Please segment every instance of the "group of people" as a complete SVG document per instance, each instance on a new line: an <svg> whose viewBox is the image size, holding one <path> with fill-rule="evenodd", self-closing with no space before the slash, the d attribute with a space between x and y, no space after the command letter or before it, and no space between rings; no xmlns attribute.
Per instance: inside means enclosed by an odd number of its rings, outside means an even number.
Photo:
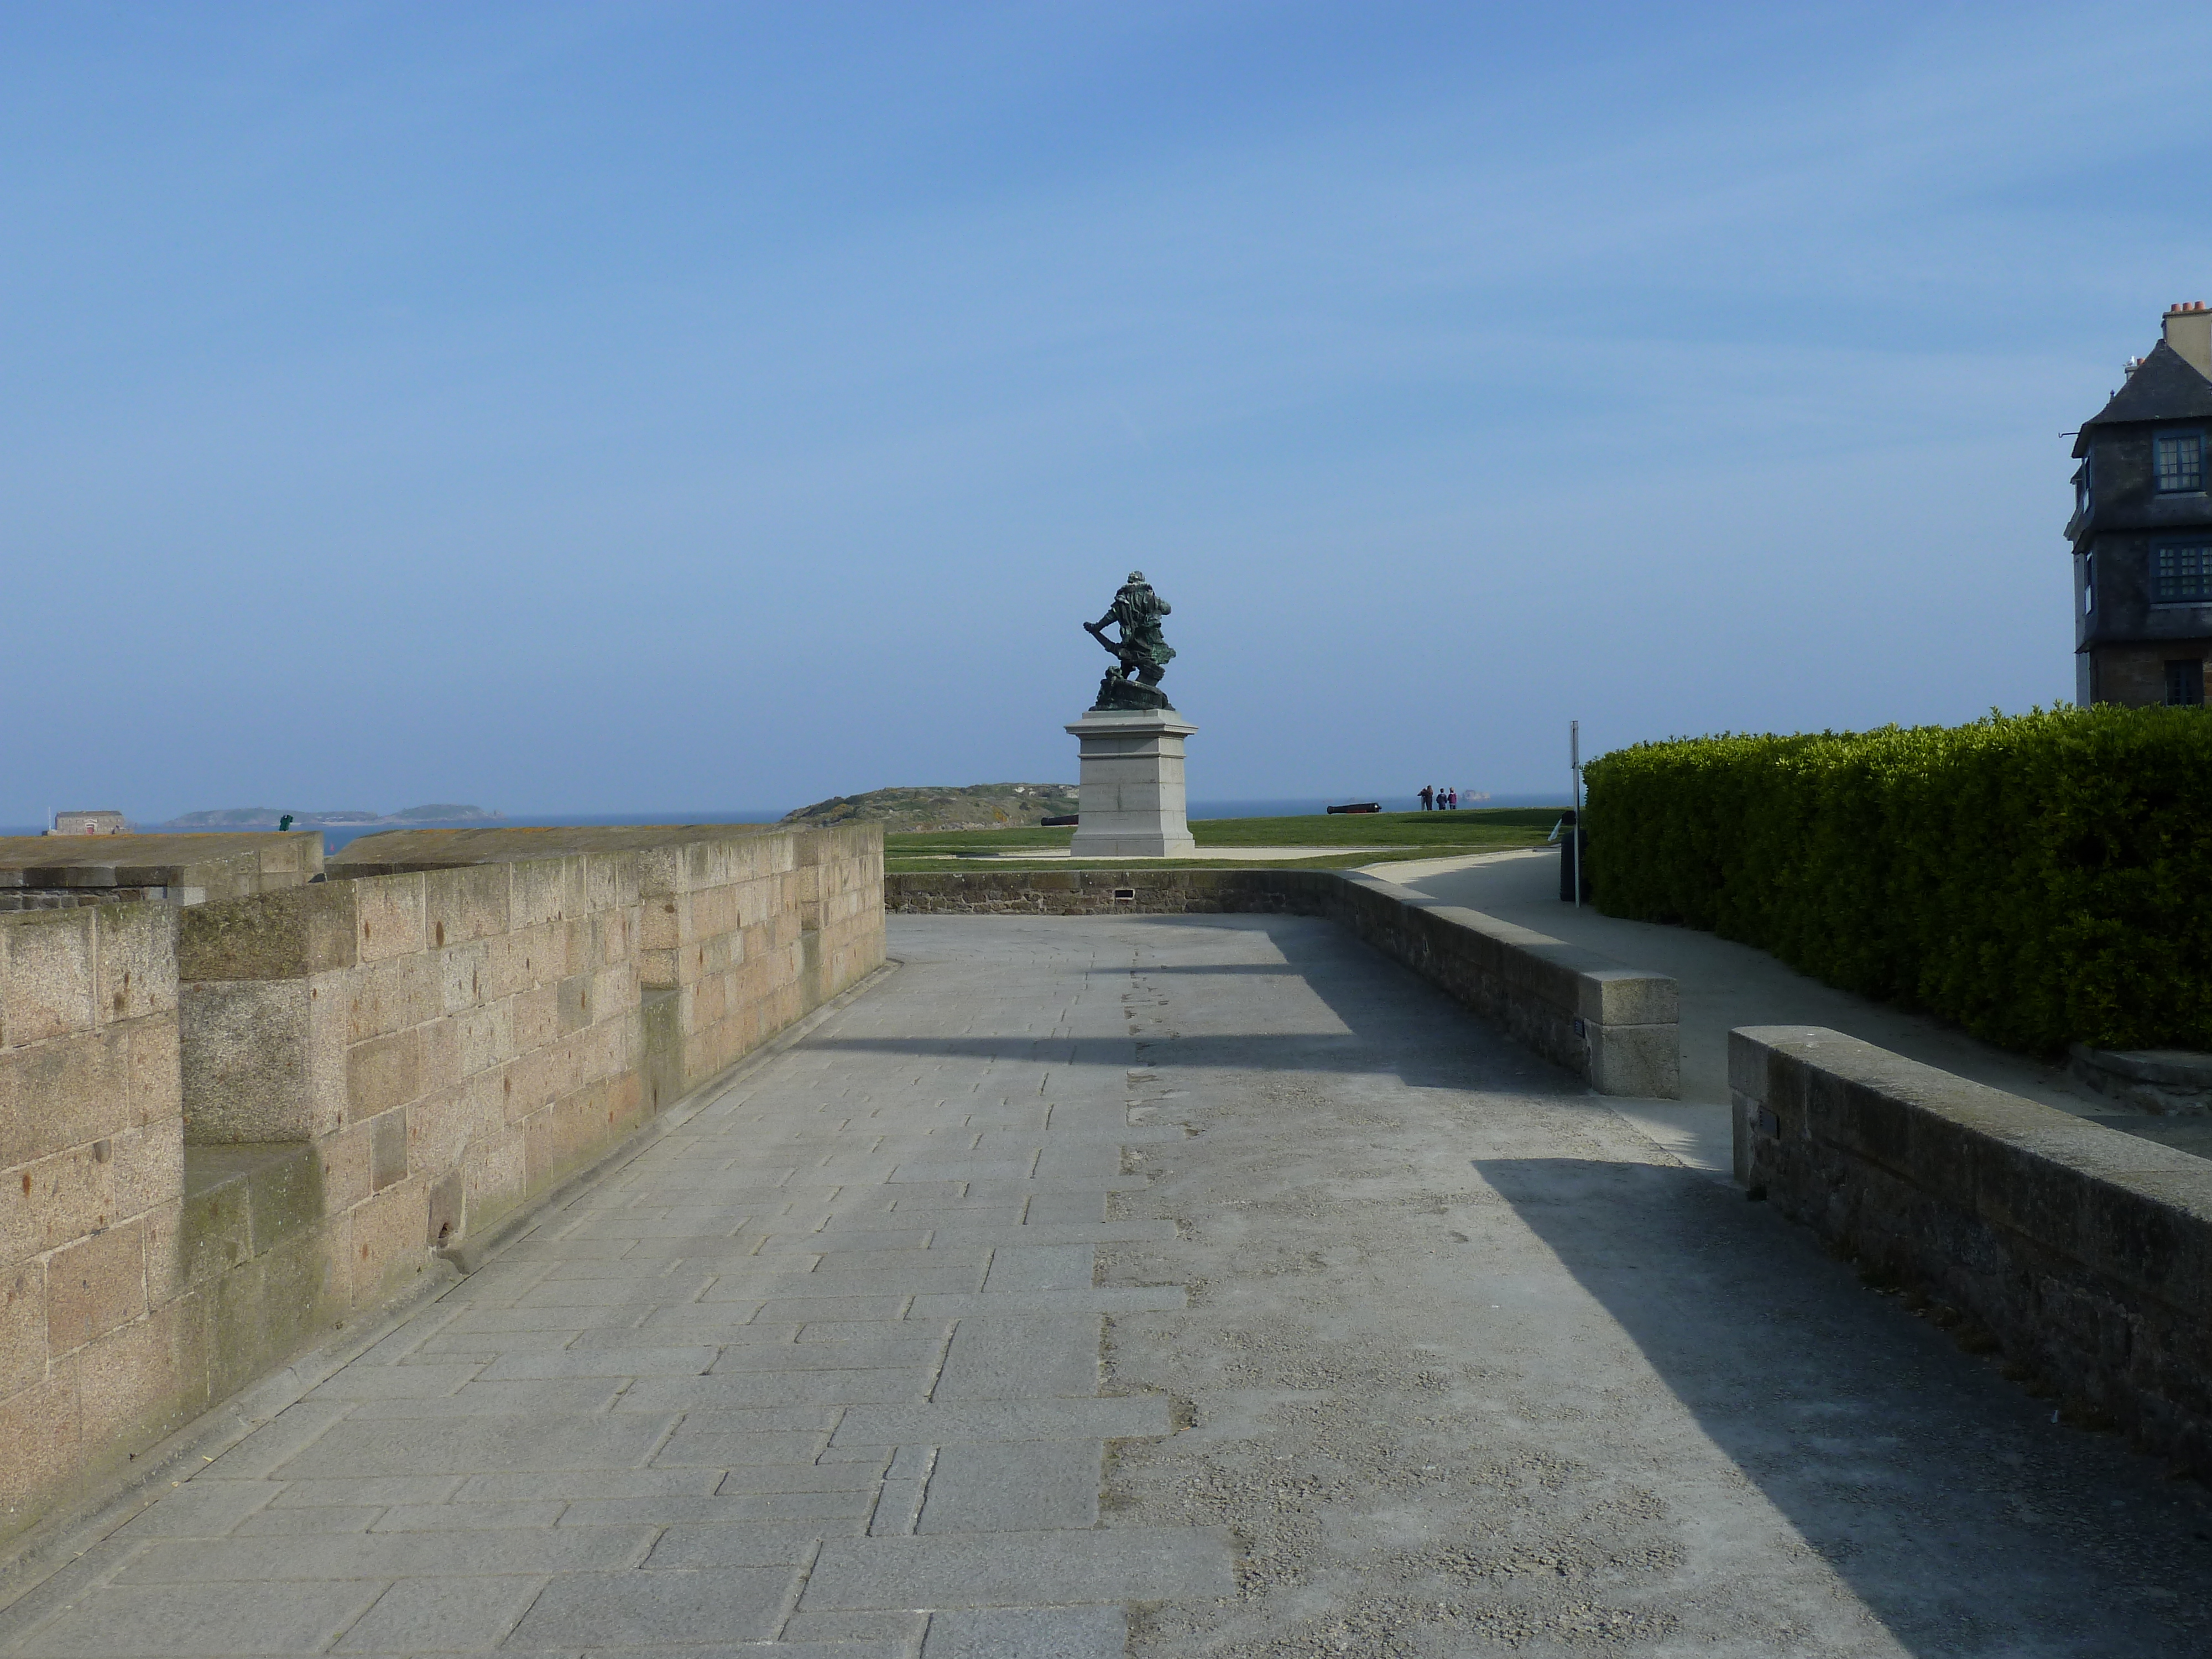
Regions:
<svg viewBox="0 0 2212 1659"><path fill-rule="evenodd" d="M1456 788L1427 786L1423 786L1418 793L1423 811L1444 811L1457 810L1460 802Z"/></svg>

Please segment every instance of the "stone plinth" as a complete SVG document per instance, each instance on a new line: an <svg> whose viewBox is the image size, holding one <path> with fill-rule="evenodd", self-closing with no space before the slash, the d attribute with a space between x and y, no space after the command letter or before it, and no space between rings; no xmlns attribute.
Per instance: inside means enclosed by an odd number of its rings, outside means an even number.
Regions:
<svg viewBox="0 0 2212 1659"><path fill-rule="evenodd" d="M1184 738L1197 729L1171 710L1121 711L1093 709L1065 728L1079 738L1079 823L1072 842L1075 857L1176 857L1194 855L1196 848L1186 821Z"/></svg>

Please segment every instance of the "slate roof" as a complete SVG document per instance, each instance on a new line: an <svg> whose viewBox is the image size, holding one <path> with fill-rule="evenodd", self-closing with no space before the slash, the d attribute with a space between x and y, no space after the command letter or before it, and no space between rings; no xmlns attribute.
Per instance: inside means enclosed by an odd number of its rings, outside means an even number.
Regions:
<svg viewBox="0 0 2212 1659"><path fill-rule="evenodd" d="M2078 458L2087 453L2092 428L2105 424L2212 417L2212 382L2161 339L2100 413L2083 424L2072 453Z"/></svg>

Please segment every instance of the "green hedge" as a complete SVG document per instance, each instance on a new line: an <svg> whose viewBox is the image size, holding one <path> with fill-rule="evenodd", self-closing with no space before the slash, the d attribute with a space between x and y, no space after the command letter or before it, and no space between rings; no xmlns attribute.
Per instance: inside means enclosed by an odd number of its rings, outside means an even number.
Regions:
<svg viewBox="0 0 2212 1659"><path fill-rule="evenodd" d="M2097 707L1993 718L1962 728L1892 727L1860 734L1730 736L1644 744L1606 755L1586 768L1594 902L1609 915L1696 926L1759 947L1829 984L1942 1016L2004 1046L2051 1054L2072 1040L2108 1048L2212 1048L2212 710Z"/></svg>

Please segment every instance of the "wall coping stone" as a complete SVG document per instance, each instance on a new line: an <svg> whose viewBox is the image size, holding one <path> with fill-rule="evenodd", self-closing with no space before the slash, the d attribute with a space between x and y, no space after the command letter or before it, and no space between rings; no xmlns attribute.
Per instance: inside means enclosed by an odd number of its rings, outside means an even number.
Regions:
<svg viewBox="0 0 2212 1659"><path fill-rule="evenodd" d="M586 854L605 854L672 848L701 843L823 833L810 827L747 824L690 824L656 826L552 826L386 830L357 837L331 858L328 868L332 878L398 872Z"/></svg>
<svg viewBox="0 0 2212 1659"><path fill-rule="evenodd" d="M222 890L258 890L272 876L280 882L304 883L325 869L322 833L318 831L222 832L82 836L0 836L0 889L193 887Z"/></svg>
<svg viewBox="0 0 2212 1659"><path fill-rule="evenodd" d="M2212 1162L1973 1082L1822 1027L1744 1027L1730 1033L1729 1063L1736 1176L1753 1193L1856 1256L1875 1274L1923 1290L1988 1332L2008 1355L2074 1401L2179 1459L2202 1478L2212 1470Z"/></svg>

